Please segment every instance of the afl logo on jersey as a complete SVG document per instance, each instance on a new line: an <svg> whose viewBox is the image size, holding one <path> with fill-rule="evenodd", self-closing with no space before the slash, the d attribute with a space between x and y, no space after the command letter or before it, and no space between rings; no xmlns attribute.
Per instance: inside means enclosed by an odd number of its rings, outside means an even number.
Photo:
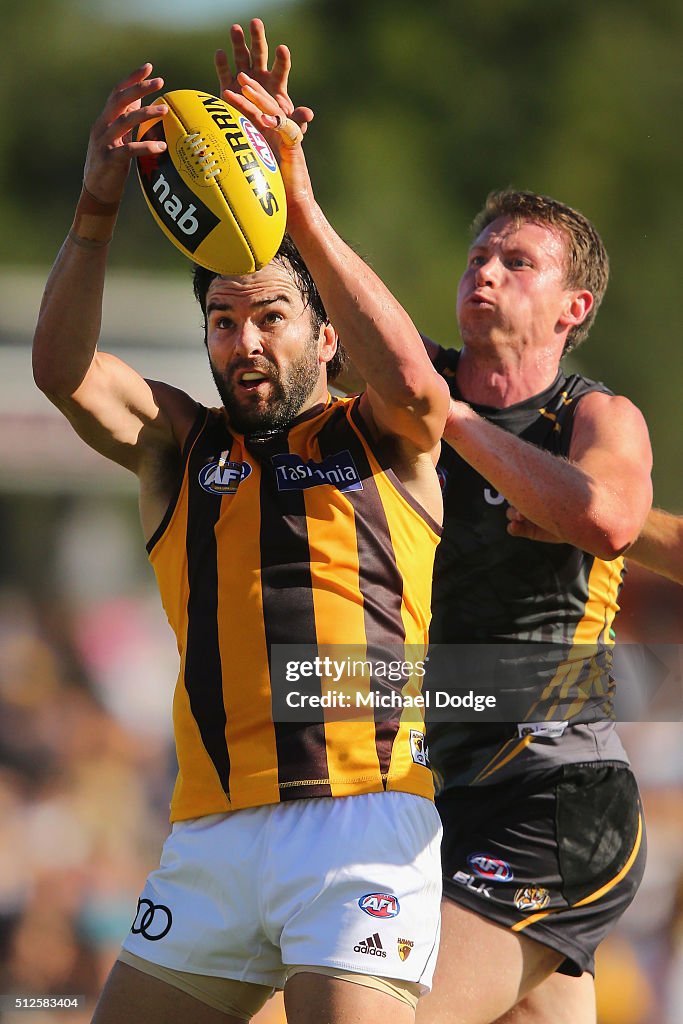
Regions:
<svg viewBox="0 0 683 1024"><path fill-rule="evenodd" d="M400 909L399 901L393 894L381 893L372 893L365 895L359 899L358 905L362 911L372 917L386 919L398 916Z"/></svg>
<svg viewBox="0 0 683 1024"><path fill-rule="evenodd" d="M235 494L240 483L252 473L252 467L247 463L229 461L222 463L218 460L213 460L201 469L198 478L201 487L209 493L220 496Z"/></svg>

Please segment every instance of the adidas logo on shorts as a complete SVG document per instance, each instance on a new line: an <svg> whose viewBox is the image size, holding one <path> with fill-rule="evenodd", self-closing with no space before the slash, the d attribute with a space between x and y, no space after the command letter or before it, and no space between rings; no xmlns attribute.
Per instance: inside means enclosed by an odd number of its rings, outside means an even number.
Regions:
<svg viewBox="0 0 683 1024"><path fill-rule="evenodd" d="M354 947L354 951L368 955L386 958L386 951L383 949L378 932L365 939L359 941Z"/></svg>

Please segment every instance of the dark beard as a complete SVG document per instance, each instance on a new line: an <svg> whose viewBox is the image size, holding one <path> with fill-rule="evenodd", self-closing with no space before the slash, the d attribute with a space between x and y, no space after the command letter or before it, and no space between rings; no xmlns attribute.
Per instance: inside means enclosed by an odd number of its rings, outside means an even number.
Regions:
<svg viewBox="0 0 683 1024"><path fill-rule="evenodd" d="M240 386L231 384L211 366L212 374L222 402L228 414L230 425L234 431L246 436L285 429L297 416L319 381L320 369L317 359L317 337L297 362L291 364L284 375L273 363L268 362L268 376L271 388L271 395L266 406L247 408L236 400L235 391Z"/></svg>

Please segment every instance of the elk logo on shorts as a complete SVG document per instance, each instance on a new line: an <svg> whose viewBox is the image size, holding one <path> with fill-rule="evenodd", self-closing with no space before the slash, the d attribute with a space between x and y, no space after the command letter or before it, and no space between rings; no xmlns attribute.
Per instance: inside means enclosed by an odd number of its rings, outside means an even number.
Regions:
<svg viewBox="0 0 683 1024"><path fill-rule="evenodd" d="M397 939L399 958L403 961L407 960L411 950L414 946L414 942L410 940L402 938Z"/></svg>
<svg viewBox="0 0 683 1024"><path fill-rule="evenodd" d="M396 917L400 911L400 907L398 899L392 894L382 893L371 893L363 896L359 899L358 904L361 910L370 916L377 918L386 919Z"/></svg>
<svg viewBox="0 0 683 1024"><path fill-rule="evenodd" d="M520 888L516 891L514 899L515 906L521 911L535 911L544 909L550 901L550 894L547 889L540 887L529 886Z"/></svg>

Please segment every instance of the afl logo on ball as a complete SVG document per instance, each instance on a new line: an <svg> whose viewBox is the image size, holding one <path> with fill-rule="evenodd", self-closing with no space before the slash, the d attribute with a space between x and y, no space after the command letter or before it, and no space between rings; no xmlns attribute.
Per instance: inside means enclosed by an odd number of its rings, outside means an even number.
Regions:
<svg viewBox="0 0 683 1024"><path fill-rule="evenodd" d="M157 905L145 898L140 898L138 902L136 915L131 928L132 934L141 934L143 938L152 941L156 941L165 937L170 930L172 923L172 915L170 909L164 905Z"/></svg>
<svg viewBox="0 0 683 1024"><path fill-rule="evenodd" d="M400 911L399 901L394 895L385 893L373 893L364 895L357 903L361 910L372 917L386 919L396 917Z"/></svg>
<svg viewBox="0 0 683 1024"><path fill-rule="evenodd" d="M251 144L252 147L268 170L275 172L277 168L277 163L265 139L252 123L244 117L241 117L239 122L242 129Z"/></svg>

